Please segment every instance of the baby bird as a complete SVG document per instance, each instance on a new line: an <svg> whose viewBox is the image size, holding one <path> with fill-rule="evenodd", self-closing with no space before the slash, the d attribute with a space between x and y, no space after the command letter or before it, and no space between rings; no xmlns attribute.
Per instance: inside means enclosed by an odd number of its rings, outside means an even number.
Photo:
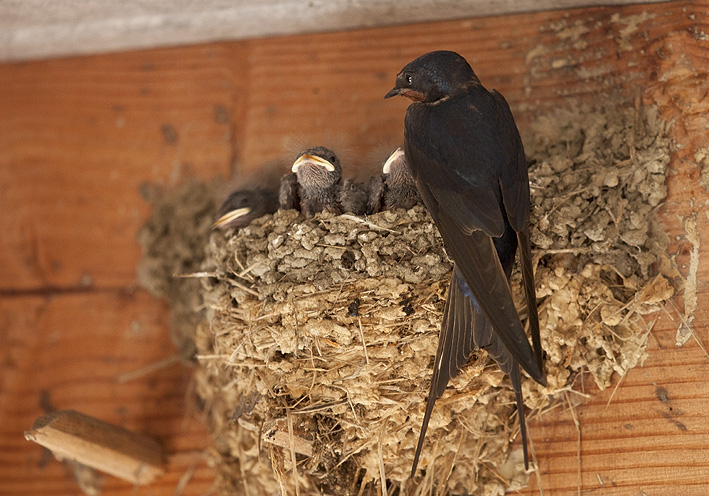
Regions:
<svg viewBox="0 0 709 496"><path fill-rule="evenodd" d="M301 153L293 164L292 173L282 176L279 193L279 204L281 209L298 209L307 217L312 217L315 213L326 211L338 214L349 212L356 214L363 214L366 207L366 193L361 185L349 179L342 181L342 171L339 159L333 151L322 146L306 149Z"/></svg>
<svg viewBox="0 0 709 496"><path fill-rule="evenodd" d="M389 156L383 165L382 174L372 177L368 185L368 192L367 213L372 214L384 210L399 208L408 209L421 202L414 180L410 173L403 148L399 147Z"/></svg>
<svg viewBox="0 0 709 496"><path fill-rule="evenodd" d="M217 215L217 219L212 225L212 229L224 229L230 227L240 228L246 226L253 220L267 214L275 212L278 208L278 200L276 192L269 189L258 187L236 190L231 193L220 207Z"/></svg>

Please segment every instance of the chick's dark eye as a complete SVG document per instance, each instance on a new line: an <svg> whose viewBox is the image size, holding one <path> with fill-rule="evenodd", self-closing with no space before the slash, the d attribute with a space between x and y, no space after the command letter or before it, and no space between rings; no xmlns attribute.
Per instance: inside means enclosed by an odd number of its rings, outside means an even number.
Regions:
<svg viewBox="0 0 709 496"><path fill-rule="evenodd" d="M404 77L405 80L408 85L411 85L412 83L412 76L409 74L405 74Z"/></svg>

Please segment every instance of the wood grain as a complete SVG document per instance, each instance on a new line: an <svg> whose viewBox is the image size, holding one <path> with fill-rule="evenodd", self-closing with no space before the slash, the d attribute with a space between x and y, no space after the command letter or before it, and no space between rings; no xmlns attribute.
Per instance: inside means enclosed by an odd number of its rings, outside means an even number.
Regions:
<svg viewBox="0 0 709 496"><path fill-rule="evenodd" d="M136 433L74 410L63 410L44 415L36 419L31 430L25 432L25 438L47 448L60 460L71 460L92 468L112 475L137 485L149 484L164 474L165 462L165 453L160 443L150 437Z"/></svg>
<svg viewBox="0 0 709 496"><path fill-rule="evenodd" d="M198 420L184 409L190 371L176 364L123 384L116 377L171 356L166 308L136 287L135 269L140 253L135 237L150 208L140 195L141 183L171 184L192 175L205 178L232 172L248 173L271 158L291 159L300 144L340 142L345 170L363 169L380 161L401 141L405 102L382 101L397 72L411 58L433 48L450 48L465 54L486 86L497 88L509 99L524 136L535 117L554 108L604 99L617 92L658 107L674 140L667 204L657 213L669 234L680 296L655 325L648 361L625 377L612 399L586 382L590 398L574 408L580 422L580 475L578 480L577 433L570 412L560 412L530 423L544 494L596 493L618 495L659 494L704 495L709 484L708 359L694 339L677 348L674 335L684 311L683 287L696 279L697 307L692 314L696 339L709 345L706 246L702 233L709 232L708 192L701 186L701 149L707 148L709 40L709 0L648 5L584 9L400 26L393 28L288 37L6 65L0 67L0 321L0 494L78 494L70 473L21 436L47 408L75 408L161 440L173 455L166 477L140 490L108 478L102 494L173 494L182 475L197 467L182 494L204 494L211 486L211 472L201 455L209 440ZM698 249L686 231L686 219L695 219L700 242ZM688 267L694 250L699 256L699 269L692 275ZM523 494L540 494L534 481Z"/></svg>
<svg viewBox="0 0 709 496"><path fill-rule="evenodd" d="M707 356L695 343L679 348L674 345L677 323L664 316L658 321L652 333L649 357L643 366L632 370L624 379L617 391L612 388L600 393L591 381L586 381L586 391L592 397L575 408L580 428L576 429L571 411L557 412L549 418L530 422L541 478L541 485L546 494L576 494L579 486L584 494L597 491L605 495L648 494L705 495L709 470L709 435L705 411L709 394L709 384L703 378L709 370ZM533 475L530 484L522 494L539 494L538 482ZM705 342L709 341L709 332L696 326L697 337ZM580 444L576 439L580 431ZM581 477L576 476L580 467ZM580 447L581 457L576 455Z"/></svg>
<svg viewBox="0 0 709 496"><path fill-rule="evenodd" d="M144 182L168 184L191 174L204 177L230 173L232 153L232 120L223 118L231 112L233 94L238 93L240 73L223 68L238 61L234 46L200 46L178 51L157 51L92 58L80 58L4 66L0 74L0 115L0 185L3 191L3 207L13 214L0 217L0 266L0 288L11 289L124 287L135 282L135 265L140 253L135 234L148 213L149 204L140 197L140 185Z"/></svg>
<svg viewBox="0 0 709 496"><path fill-rule="evenodd" d="M211 486L211 473L202 457L209 438L193 407L188 409L185 398L191 375L191 370L178 363L125 383L118 381L122 375L135 371L175 353L167 331L168 317L164 306L142 291L88 291L82 294L56 294L48 297L20 296L0 299L0 363L3 371L0 383L0 494L78 494L78 489L71 471L38 446L25 440L21 433L32 427L33 419L50 411L73 408L159 440L165 447L169 457L168 474L155 484L166 489L164 494L172 494L180 478L194 465L196 469L189 485L192 494L201 494ZM129 494L134 490L131 484L108 477L102 494Z"/></svg>
<svg viewBox="0 0 709 496"><path fill-rule="evenodd" d="M463 2L420 0L295 0L233 0L227 3L216 0L207 0L197 3L190 0L165 0L87 3L83 2L57 4L49 0L26 0L0 4L0 61L73 55L213 41L334 31L420 22L577 7L593 4L592 0L470 0ZM605 0L606 5L636 4L638 0Z"/></svg>

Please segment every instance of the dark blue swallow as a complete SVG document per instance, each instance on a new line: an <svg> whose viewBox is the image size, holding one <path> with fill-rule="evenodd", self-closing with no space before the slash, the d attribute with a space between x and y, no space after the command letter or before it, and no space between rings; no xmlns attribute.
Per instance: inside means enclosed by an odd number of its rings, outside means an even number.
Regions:
<svg viewBox="0 0 709 496"><path fill-rule="evenodd" d="M454 264L426 410L411 473L414 477L432 409L449 382L466 362L473 348L485 348L510 379L515 391L524 450L525 466L528 466L527 440L521 391L520 366L536 381L545 386L528 225L530 207L528 174L524 150L513 116L505 99L495 90L489 91L483 86L465 59L455 52L438 51L428 53L410 62L397 76L395 86L384 98L401 95L412 100L405 117L405 155L419 194L439 229L446 249ZM509 279L518 246L532 340L531 347L517 313L509 285Z"/></svg>

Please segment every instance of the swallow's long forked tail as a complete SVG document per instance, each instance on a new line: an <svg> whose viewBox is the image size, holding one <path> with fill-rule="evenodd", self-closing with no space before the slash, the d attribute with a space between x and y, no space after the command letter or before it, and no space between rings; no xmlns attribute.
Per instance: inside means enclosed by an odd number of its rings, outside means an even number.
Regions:
<svg viewBox="0 0 709 496"><path fill-rule="evenodd" d="M521 387L521 376L518 362L513 361L511 371L509 372L510 382L515 393L517 409L520 427L521 439L523 450L525 470L529 469L528 443L527 439L526 420L524 410L524 404Z"/></svg>
<svg viewBox="0 0 709 496"><path fill-rule="evenodd" d="M423 420L411 471L412 478L415 474L430 418L435 402L444 392L449 380L457 375L460 368L465 364L474 345L474 335L468 331L478 325L486 325L486 319L475 319L475 311L472 300L466 297L459 285L459 276L455 268L449 286L448 295L444 310L438 347L434 363L432 379Z"/></svg>
<svg viewBox="0 0 709 496"><path fill-rule="evenodd" d="M427 429L436 400L441 397L450 379L454 378L467 361L473 349L478 348L485 349L498 365L502 371L510 376L510 381L515 394L524 454L525 468L528 468L527 434L521 385L521 375L519 365L494 331L490 322L485 316L458 270L454 268L444 311L440 337L433 370L433 374L423 420L415 453L410 476L415 476Z"/></svg>
<svg viewBox="0 0 709 496"><path fill-rule="evenodd" d="M539 321L536 302L535 284L533 272L534 268L531 253L531 246L528 227L517 233L521 264L521 268L525 297L527 305L527 313L533 347L539 370L543 372L543 350L541 344Z"/></svg>

